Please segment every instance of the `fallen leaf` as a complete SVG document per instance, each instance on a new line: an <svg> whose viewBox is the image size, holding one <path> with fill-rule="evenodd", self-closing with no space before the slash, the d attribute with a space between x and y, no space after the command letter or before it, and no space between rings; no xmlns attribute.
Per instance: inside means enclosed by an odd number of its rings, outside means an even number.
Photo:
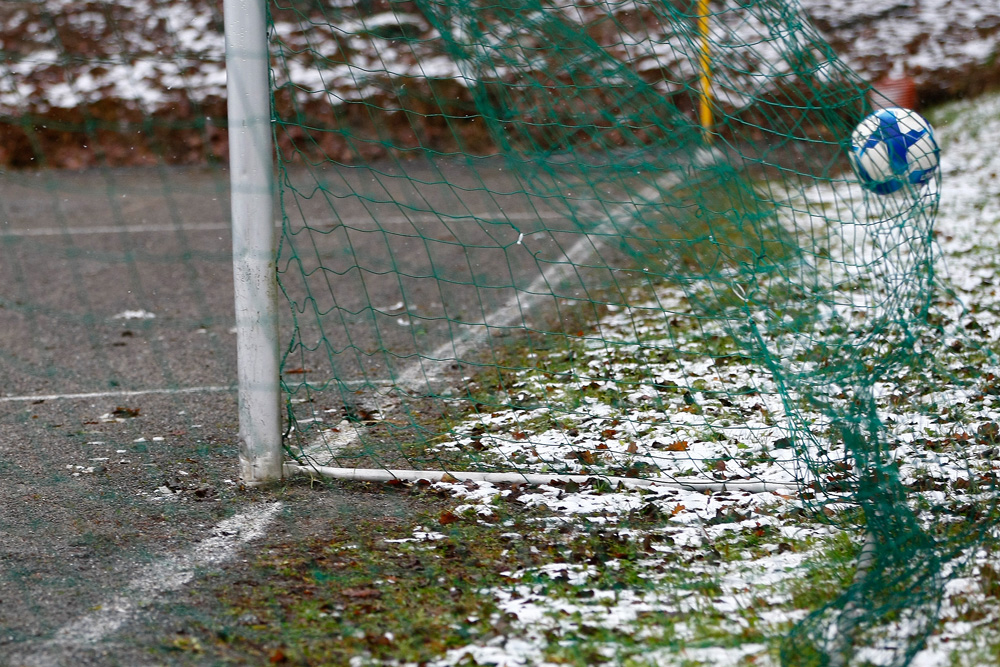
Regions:
<svg viewBox="0 0 1000 667"><path fill-rule="evenodd" d="M688 441L676 441L665 446L667 451L688 451Z"/></svg>
<svg viewBox="0 0 1000 667"><path fill-rule="evenodd" d="M356 599L372 599L381 597L382 593L378 590L370 588L347 588L342 591L341 594L346 597Z"/></svg>
<svg viewBox="0 0 1000 667"><path fill-rule="evenodd" d="M978 427L977 432L977 436L981 439L989 443L995 443L1000 437L1000 426L998 426L996 422L987 422Z"/></svg>

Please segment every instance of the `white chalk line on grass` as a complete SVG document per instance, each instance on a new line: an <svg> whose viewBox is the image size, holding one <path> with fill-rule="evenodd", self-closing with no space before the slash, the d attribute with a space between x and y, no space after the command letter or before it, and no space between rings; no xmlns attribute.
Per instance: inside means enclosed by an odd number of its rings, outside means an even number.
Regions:
<svg viewBox="0 0 1000 667"><path fill-rule="evenodd" d="M202 386L198 387L172 388L163 388L139 390L114 390L95 392L48 394L18 395L12 396L0 396L0 403L27 402L34 403L39 402L61 400L80 400L100 398L125 398L155 394L168 395L222 392L235 392L236 388L232 386Z"/></svg>
<svg viewBox="0 0 1000 667"><path fill-rule="evenodd" d="M61 649L93 645L111 637L164 594L181 588L193 580L198 570L220 565L234 558L238 550L247 543L264 535L267 527L282 507L281 501L258 504L235 516L220 522L210 532L210 536L181 554L165 556L147 566L129 582L123 591L107 599L94 611L82 616L60 628L51 639L45 642L36 650L17 656L22 664L39 665L63 664L68 656L57 652Z"/></svg>

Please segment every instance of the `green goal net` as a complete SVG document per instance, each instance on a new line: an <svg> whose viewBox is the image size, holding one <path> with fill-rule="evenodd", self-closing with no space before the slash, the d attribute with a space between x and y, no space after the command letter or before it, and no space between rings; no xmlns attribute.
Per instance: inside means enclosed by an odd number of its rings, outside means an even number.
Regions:
<svg viewBox="0 0 1000 667"><path fill-rule="evenodd" d="M931 110L942 144L940 168L919 117L882 110L890 105L851 64L882 73L907 48L911 67L942 41L965 55L926 65L923 91L935 99L981 90L997 70L995 8L971 0L898 22L890 3L806 6L841 53L837 54L792 0L277 0L263 4L199 0L0 0L0 508L0 664L179 662L352 662L656 664L682 663L821 665L993 664L1000 583L995 474L1000 443L996 246L1000 97ZM233 297L249 281L232 242L251 214L278 242L281 417L268 423L278 471L366 480L410 480L401 490L349 483L314 489L305 478L261 487L241 484L237 463L247 461L239 372L273 352L245 344L247 329L265 329ZM277 167L271 184L267 142L230 152L227 102L256 94L272 108L241 118L275 140ZM268 10L267 30L248 29L227 60L225 26L237 7ZM240 154L263 158L256 188L239 186ZM268 534L234 519L256 514L280 521ZM268 202L272 183L279 201L233 212L232 198ZM235 76L248 60L262 76ZM267 265L271 253L242 253Z"/></svg>
<svg viewBox="0 0 1000 667"><path fill-rule="evenodd" d="M0 664L170 663L677 664L881 665L994 664L1000 581L995 473L1000 445L1000 309L996 285L1000 96L930 110L942 143L940 170L917 116L875 116L904 130L891 138L869 120L887 101L849 63L882 73L907 48L911 67L942 41L965 55L926 66L922 90L934 99L980 91L997 71L995 9L985 0L919 5L914 22L897 21L893 2L808 3L807 10L846 55L835 53L794 0L274 0L0 0L0 630ZM267 425L274 469L303 477L255 488L245 473L247 388L274 410L275 373L264 390L239 375L274 350L244 343L274 322L281 343L280 416ZM253 96L272 107L237 119L274 140L278 160L272 183L268 141L230 151L229 102ZM276 271L240 272L240 260L272 261L271 252L233 251L250 216L277 246ZM275 272L283 297L273 320L249 312L234 294L251 282L273 295ZM226 20L253 15L242 45L226 44ZM241 154L263 159L253 188L239 181ZM310 484L308 474L412 484Z"/></svg>
<svg viewBox="0 0 1000 667"><path fill-rule="evenodd" d="M862 187L847 158L856 125L882 101L826 44L793 2L591 2L418 0L345 4L277 3L272 7L273 121L278 151L282 225L278 269L292 329L281 366L288 411L286 447L300 465L324 470L403 470L604 477L618 483L660 482L717 493L765 489L798 502L806 516L848 530L861 547L856 576L840 597L795 625L782 647L785 664L905 664L933 629L945 579L954 575L992 518L992 468L977 455L992 445L997 433L964 419L955 397L990 394L992 354L958 326L962 310L935 276L934 220L939 196L939 174L884 195Z"/></svg>

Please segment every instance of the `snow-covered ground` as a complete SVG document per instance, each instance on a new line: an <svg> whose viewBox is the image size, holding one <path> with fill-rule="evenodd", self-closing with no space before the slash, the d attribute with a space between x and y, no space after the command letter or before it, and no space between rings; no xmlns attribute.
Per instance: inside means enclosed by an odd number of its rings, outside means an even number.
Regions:
<svg viewBox="0 0 1000 667"><path fill-rule="evenodd" d="M481 45L468 44L463 58L456 43L479 29L456 14L446 28L434 23L413 3L375 0L364 3L317 3L301 13L275 8L271 45L279 114L308 114L322 121L336 108L342 124L363 139L348 147L338 133L322 132L321 147L330 158L347 162L385 157L388 147L365 132L372 130L367 110L348 104L361 101L388 111L382 130L398 148L453 149L452 128L436 126L440 113L464 117L471 98L469 87L476 79L502 77L512 66L520 70L559 68L559 54L543 56L537 31L556 29L571 43L579 42L580 25L605 54L594 51L573 54L574 66L596 72L610 83L619 64L651 84L657 95L671 95L696 85L697 38L694 18L663 11L664 5L623 0L619 2L543 3L547 11L524 17L510 29L498 20ZM221 0L138 0L104 1L41 0L16 4L0 15L0 121L6 133L0 148L0 164L23 167L43 163L56 167L197 163L225 157L225 56ZM871 82L895 68L911 72L924 99L938 101L988 89L997 79L1000 12L992 0L851 2L846 10L838 3L807 0L801 3L845 63ZM720 104L740 107L748 90L767 93L769 86L784 85L789 68L799 69L820 83L829 73L827 49L802 46L802 31L773 23L773 7L714 2L710 38L713 43L714 97ZM459 126L463 142L487 152L492 144L481 122ZM447 108L429 113L425 101L432 87ZM32 135L25 134L24 114L36 119ZM753 44L752 57L734 47ZM413 114L392 113L413 103ZM156 136L154 145L142 145L146 136ZM410 127L422 117L429 127ZM449 32L450 53L442 32Z"/></svg>
<svg viewBox="0 0 1000 667"><path fill-rule="evenodd" d="M623 538L651 544L646 556L635 562L584 563L554 562L533 570L506 573L511 584L490 592L509 623L503 636L450 651L438 664L457 665L468 655L483 664L512 665L548 664L557 650L600 628L609 639L594 648L607 659L645 664L775 665L774 641L811 610L793 604L791 591L804 566L848 534L794 510L810 506L798 490L754 492L739 489L741 479L793 483L797 469L794 449L772 446L783 437L781 409L760 370L748 366L726 376L710 363L644 361L664 384L702 387L693 402L658 408L640 386L617 407L592 398L559 415L555 426L546 427L546 415L523 409L498 410L456 427L457 439L441 446L493 451L522 469L576 472L613 468L621 470L645 461L666 484L646 490L551 485L520 493L517 502L548 509L551 535L607 525ZM942 288L937 307L955 320L953 328L976 334L987 348L996 346L1000 303L995 286L995 250L1000 232L1000 155L984 148L983 138L1000 134L1000 95L938 108L932 115L942 147L943 189L937 227L943 286L953 288L966 310ZM881 401L903 483L944 515L975 498L967 492L970 479L996 469L994 439L981 429L1000 420L1000 403L981 388L932 388L936 379L924 377L932 385L926 396L901 402ZM912 665L984 664L992 638L987 631L1000 616L988 582L998 564L989 546L997 536L993 535L947 567L939 623ZM636 346L601 346L582 365L604 380L591 393L614 389L614 378L634 377ZM755 385L761 392L750 400L728 397L745 419L721 440L707 438L709 413L718 421L722 409L708 394L726 382ZM490 516L494 503L515 491L485 483L440 483L460 500L456 515ZM545 380L545 374L525 370L520 385L524 398L540 394L556 405L573 383ZM633 340L644 319L641 311L613 314L600 330L605 340ZM600 585L607 568L635 567L649 586L612 590ZM883 647L869 647L864 655L880 665L899 657L890 647L904 630L890 623L884 628ZM664 526L649 529L621 527L640 512L670 518ZM730 491L689 490L676 482L736 480ZM552 592L552 580L594 592L584 599ZM957 353L943 365L957 374L970 359ZM705 557L732 543L743 544L736 555ZM946 409L944 419L918 407L929 402ZM691 582L710 581L710 596L698 595ZM650 626L650 615L677 621ZM766 535L749 546L739 536ZM831 515L847 507L830 504L826 511Z"/></svg>
<svg viewBox="0 0 1000 667"><path fill-rule="evenodd" d="M169 111L184 116L189 104L224 98L225 76L221 4L212 0L135 0L78 2L71 0L40 0L0 14L0 50L7 55L0 63L0 114L41 113L114 99L148 113ZM812 17L839 54L864 77L874 80L899 64L914 75L920 88L938 96L982 89L987 82L976 80L993 72L1000 42L1000 11L992 0L856 0L834 3L817 0L801 0L803 10ZM330 3L325 10L331 25L294 21L290 15L277 14L274 36L284 41L290 79L298 85L323 90L342 100L358 99L380 92L373 75L383 72L411 80L452 78L460 82L469 74L460 64L443 56L435 42L440 35L414 7L398 2L391 11L388 4L372 3L375 13L364 16L351 7ZM680 79L694 71L687 55L675 48L676 38L650 24L619 44L639 70L666 67ZM712 6L719 15L714 37L724 42L727 31L759 45L781 37L762 33L749 14ZM628 14L642 11L642 3L631 2L550 4L568 20L586 21L602 12L621 18L621 26L629 25ZM306 54L289 53L289 47L308 47ZM420 38L401 42L400 34ZM358 83L371 78L371 87Z"/></svg>

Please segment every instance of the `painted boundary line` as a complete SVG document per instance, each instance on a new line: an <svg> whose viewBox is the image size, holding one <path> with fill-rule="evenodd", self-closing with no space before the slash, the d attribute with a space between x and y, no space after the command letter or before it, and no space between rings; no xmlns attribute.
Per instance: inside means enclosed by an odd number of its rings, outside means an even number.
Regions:
<svg viewBox="0 0 1000 667"><path fill-rule="evenodd" d="M598 255L606 239L614 236L623 225L630 228L635 224L632 209L655 201L665 191L671 190L682 183L683 179L676 172L667 172L637 194L631 203L618 205L619 211L610 214L608 220L601 222L591 230L580 233L581 238L563 252L564 260L543 269L527 288L518 290L502 305L494 310L489 322L467 327L451 339L438 346L425 360L419 358L395 377L395 384L407 390L416 391L430 381L438 378L438 374L425 366L443 359L447 364L460 359L478 344L472 331L481 332L500 327L509 327L524 321L525 313L545 302L557 298L551 286L572 275L577 271L577 266ZM601 212L588 212L591 216L601 215ZM706 157L698 156L695 161L704 161Z"/></svg>
<svg viewBox="0 0 1000 667"><path fill-rule="evenodd" d="M156 601L163 594L180 589L194 578L199 569L218 566L231 559L243 545L264 535L268 526L282 507L282 502L258 504L235 516L220 522L210 530L210 536L181 554L165 556L142 569L128 584L123 591L103 601L95 611L82 616L60 628L50 640L44 642L35 650L25 651L12 657L12 663L40 667L73 664L71 649L90 647L109 638Z"/></svg>
<svg viewBox="0 0 1000 667"><path fill-rule="evenodd" d="M489 323L471 325L449 340L439 345L430 355L412 362L395 377L392 386L415 392L441 376L431 366L458 360L478 344L473 333L487 331L491 328L511 326L523 319L525 311L533 309L544 302L556 297L550 286L571 275L579 264L599 254L605 238L614 235L622 224L630 228L636 223L631 209L662 200L663 193L672 190L683 183L683 177L674 171L668 171L640 190L629 204L620 204L617 211L610 213L609 219L601 222L588 232L581 232L581 238L563 253L566 261L544 268L526 289L517 291L502 305L494 310ZM300 451L301 457L317 468L323 467L330 471L343 471L348 478L353 478L357 471L330 466L339 451L357 442L360 438L359 427L355 426L343 432L332 434L321 432ZM691 162L696 165L705 165L717 162L722 157L717 149L697 150ZM601 212L590 211L589 215L598 216ZM321 454L326 457L325 466L320 459ZM382 471L373 471L376 478Z"/></svg>
<svg viewBox="0 0 1000 667"><path fill-rule="evenodd" d="M233 228L230 222L215 221L211 222L167 224L141 224L51 227L13 229L6 227L0 227L0 238L41 237L54 237L84 235L105 235L125 233L158 233L212 231L229 231ZM377 217L378 225L392 225L435 222L443 219L448 221L477 220L496 222L521 222L535 220L548 220L565 219L563 215L552 213L504 213L494 212L470 213L459 214L441 214L419 213L409 216L401 215ZM342 224L344 220L320 219L311 222L309 226L314 228ZM274 225L278 229L282 228L282 223L279 219Z"/></svg>
<svg viewBox="0 0 1000 667"><path fill-rule="evenodd" d="M45 227L21 229L5 229L0 233L0 237L49 237L91 235L100 235L124 233L161 233L181 231L228 231L232 226L226 222L209 222L205 223L159 224L144 225L140 224L91 226L83 227L76 226L58 227Z"/></svg>
<svg viewBox="0 0 1000 667"><path fill-rule="evenodd" d="M201 393L224 392L236 392L236 386L204 386L200 387L174 388L166 388L139 390L126 390L76 393L0 396L0 403L27 402L39 402L61 400L81 400L97 398L118 397L124 398L147 395L160 394L175 395Z"/></svg>

